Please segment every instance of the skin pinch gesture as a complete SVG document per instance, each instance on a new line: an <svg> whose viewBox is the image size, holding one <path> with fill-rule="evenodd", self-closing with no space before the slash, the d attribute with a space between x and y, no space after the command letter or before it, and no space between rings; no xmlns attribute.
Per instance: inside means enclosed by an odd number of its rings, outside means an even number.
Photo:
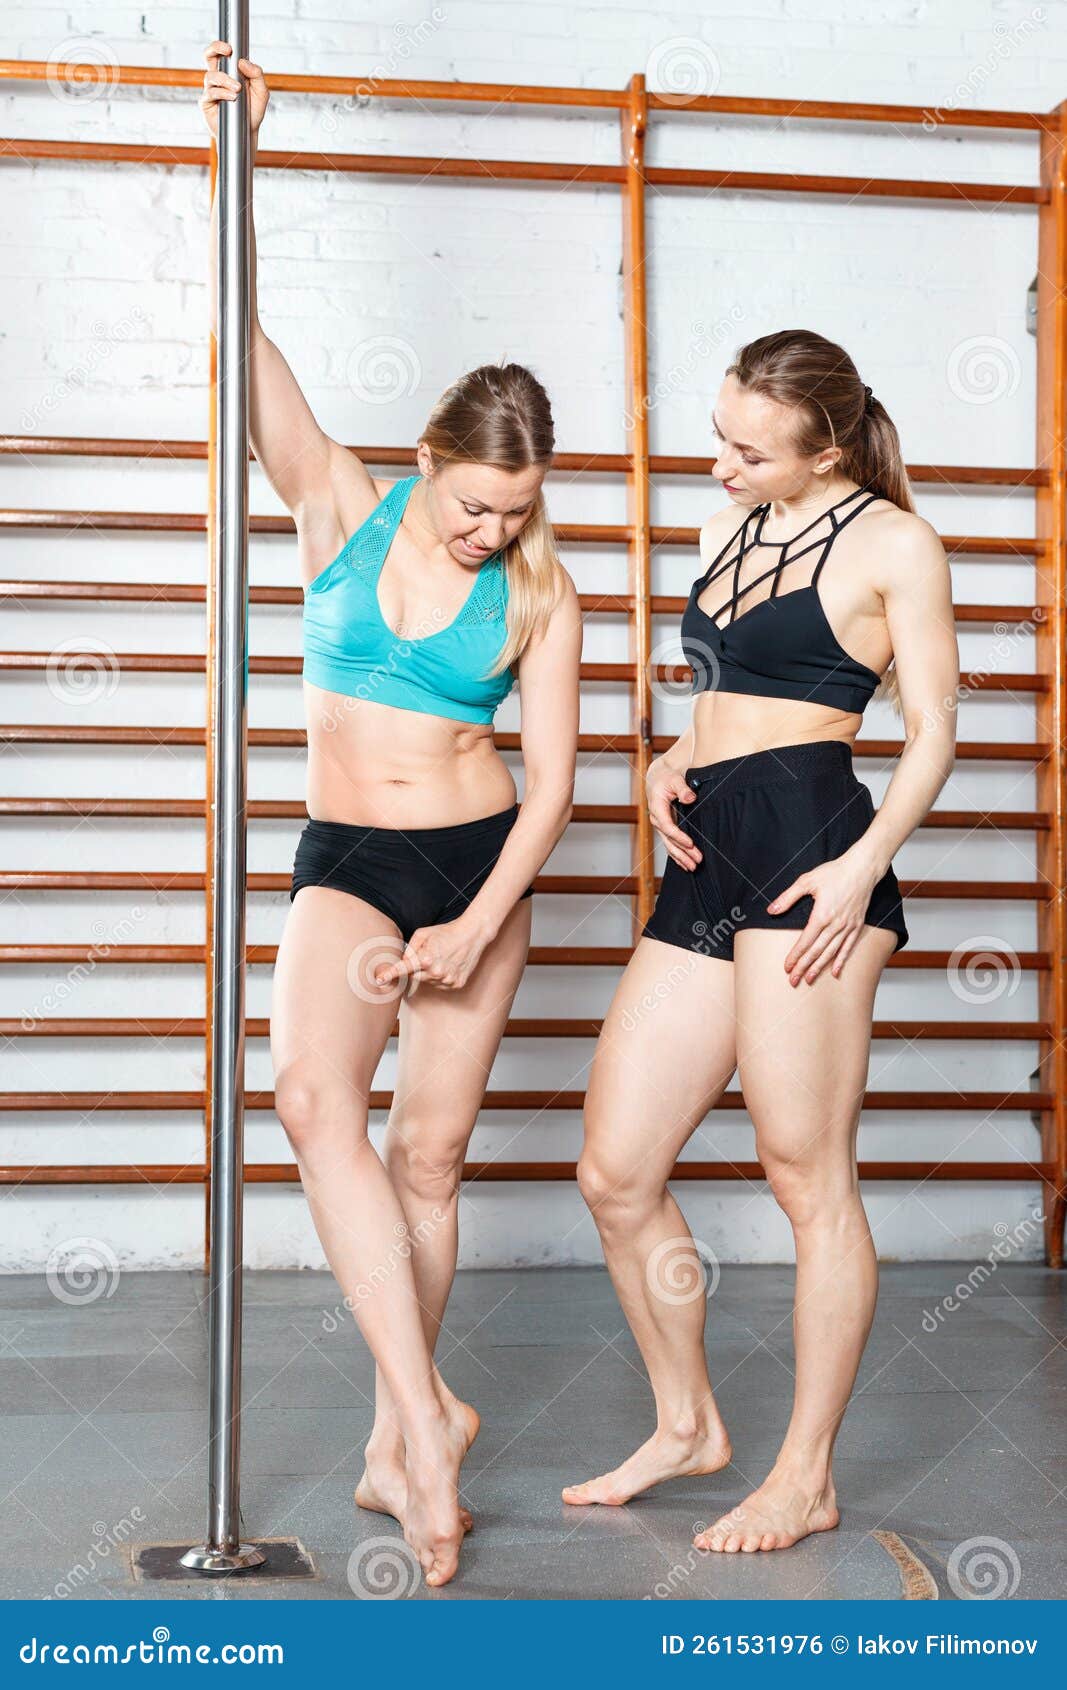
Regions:
<svg viewBox="0 0 1067 1690"><path fill-rule="evenodd" d="M296 845L288 907L272 980L269 1024L275 1110L289 1140L321 1248L376 1364L374 1418L354 1499L360 1509L397 1518L430 1587L452 1579L472 1516L459 1500L460 1469L479 1431L479 1411L452 1391L434 1357L458 1260L459 1192L470 1139L529 954L534 881L570 822L578 736L581 605L558 552L543 489L555 455L555 425L547 389L527 365L510 361L457 371L415 433L413 472L382 481L345 443L326 434L259 311L254 217L250 217L248 403L250 444L260 472L293 520L301 587L307 819ZM262 69L218 39L208 46L199 113L217 143L220 104L245 92L253 161L270 99ZM370 1096L388 1042L398 1029L395 1077L380 1153L369 1137ZM519 712L523 793L495 741L494 714L514 689ZM406 332L437 360L438 315L433 303ZM217 195L209 245L210 325L217 335ZM373 335L377 306L355 300L353 339Z"/></svg>
<svg viewBox="0 0 1067 1690"><path fill-rule="evenodd" d="M407 943L401 956L378 966L374 975L379 984L388 985L404 980L408 985L410 995L420 984L427 983L453 990L466 986L486 947L491 935L461 918L452 922L416 929Z"/></svg>

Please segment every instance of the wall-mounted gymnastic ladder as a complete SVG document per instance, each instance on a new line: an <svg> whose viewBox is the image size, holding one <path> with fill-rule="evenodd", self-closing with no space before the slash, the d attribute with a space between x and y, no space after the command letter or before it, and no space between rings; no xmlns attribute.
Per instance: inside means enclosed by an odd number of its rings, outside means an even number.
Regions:
<svg viewBox="0 0 1067 1690"><path fill-rule="evenodd" d="M620 163L605 164L259 151L255 168L407 176L428 193L433 178L617 185L624 238L627 451L557 454L553 468L571 474L614 472L627 478L628 520L623 525L561 524L556 533L565 544L618 542L630 550L627 593L581 595L586 616L625 615L630 632L627 663L583 663L581 683L624 682L632 697L630 732L580 735L580 749L628 759L632 801L623 805L576 805L572 825L615 823L630 829L631 869L627 876L541 875L537 890L559 894L631 897L635 938L654 901L653 833L643 803L647 763L676 737L656 732L653 717L652 617L681 615L683 597L651 593L653 547L695 548L696 529L651 526L650 477L711 475L711 458L649 455L644 206L648 189L782 193L1035 207L1038 221L1037 397L1034 468L908 465L913 482L964 487L1033 487L1037 503L1033 538L942 535L949 555L1034 558L1033 605L961 604L955 610L961 627L1036 621L1034 673L977 674L967 690L1034 697L1034 741L960 742L960 761L1033 763L1038 805L1034 812L931 811L923 829L1011 830L1036 837L1036 882L901 881L906 898L1034 903L1038 949L1000 960L1038 977L1038 1020L876 1020L874 1039L1034 1042L1041 1054L1035 1090L867 1092L867 1110L1030 1113L1040 1131L1040 1151L1029 1160L860 1161L864 1181L1039 1182L1043 1192L1046 1261L1062 1266L1067 1139L1065 916L1065 494L1067 490L1067 104L1045 114L991 110L934 113L912 106L711 96L657 96L637 74L624 91L270 74L272 90L318 96L615 111L620 123ZM652 166L644 162L649 121L679 123L691 112L808 121L1022 130L1036 135L1041 153L1038 187ZM51 1019L25 1032L17 1017L0 1023L5 1038L206 1037L208 1058L204 1092L8 1093L0 1103L11 1112L203 1110L211 1118L210 1030L201 1019ZM0 157L210 169L214 181L215 148L19 139L0 140ZM7 1185L211 1184L210 1144L197 1164L6 1166L0 1176ZM204 873L5 872L0 884L19 895L48 890L203 891L209 917L217 886L209 849ZM27 726L0 729L8 745L204 745L209 793L217 749L199 728ZM205 601L202 586L10 579L1 586L6 603ZM212 442L40 436L0 437L5 453L176 459L212 457ZM72 545L79 521L91 529L203 531L206 518L164 512L39 510L0 511L8 528L61 528ZM202 801L97 796L0 800L5 815L160 817L205 815ZM205 656L123 653L117 660L123 672L210 673L217 630L209 603ZM114 945L99 962L167 967L205 963L203 946ZM628 948L541 946L529 953L532 967L622 966ZM570 1180L572 1163L491 1161L467 1166L469 1180ZM508 1037L591 1038L600 1030L596 1019L535 1018L509 1021ZM489 1092L487 1110L579 1110L581 1092ZM0 946L4 963L66 966L91 956L90 946L38 944ZM199 89L203 71L121 66L107 74L123 85ZM685 1161L675 1169L679 1180L761 1180L759 1163ZM0 78L25 81L98 76L100 67L3 61ZM412 467L414 449L370 442L354 448L372 466ZM951 952L906 949L889 967L944 972ZM297 1181L295 1164L249 1164L244 1175L252 1184ZM304 732L250 729L250 748L304 746ZM251 802L248 819L305 817L304 803ZM45 672L49 653L13 650L0 656L7 670ZM300 658L251 659L252 676L300 674ZM256 604L302 604L301 588L259 587L250 594ZM899 741L859 739L856 756L886 760L900 754ZM252 874L249 891L285 891L289 875ZM252 533L292 533L289 519L252 518ZM250 946L249 965L273 964L274 946ZM249 1092L247 1109L271 1111L272 1094ZM267 1036L266 1020L252 1018L245 1029L252 1040ZM496 733L500 750L518 750L518 735ZM385 1110L392 1094L378 1090L370 1107ZM740 1092L730 1092L718 1107L743 1107ZM660 669L659 678L683 678L684 669Z"/></svg>

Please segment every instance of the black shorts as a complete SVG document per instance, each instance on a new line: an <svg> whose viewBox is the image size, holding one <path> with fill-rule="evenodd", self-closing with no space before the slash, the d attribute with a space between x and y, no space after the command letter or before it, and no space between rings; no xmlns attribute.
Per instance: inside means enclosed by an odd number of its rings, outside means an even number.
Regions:
<svg viewBox="0 0 1067 1690"><path fill-rule="evenodd" d="M806 926L815 903L807 893L779 914L768 914L768 904L802 874L843 853L864 834L875 814L872 794L854 773L851 747L843 741L823 741L779 747L687 769L685 778L698 794L694 801L673 800L672 812L679 827L690 836L703 855L694 870L684 869L668 855L658 900L642 934L713 957L732 959L734 932L749 927L798 931ZM864 921L896 933L896 952L909 940L898 881L891 865L873 889Z"/></svg>
<svg viewBox="0 0 1067 1690"><path fill-rule="evenodd" d="M309 819L298 840L289 900L304 886L325 886L348 892L374 905L396 923L406 943L417 928L455 920L470 903L491 872L520 808L517 803L503 811L467 822L443 826L396 829ZM532 896L532 884L521 896Z"/></svg>

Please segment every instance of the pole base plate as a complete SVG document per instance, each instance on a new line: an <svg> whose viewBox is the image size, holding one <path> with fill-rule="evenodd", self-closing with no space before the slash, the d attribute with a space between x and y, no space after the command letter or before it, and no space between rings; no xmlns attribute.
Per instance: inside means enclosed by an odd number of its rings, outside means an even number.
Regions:
<svg viewBox="0 0 1067 1690"><path fill-rule="evenodd" d="M203 1576L238 1575L242 1582L268 1582L278 1579L313 1578L317 1576L311 1556L298 1538L267 1538L240 1544L231 1550L216 1549L206 1544L170 1543L130 1545L130 1563L134 1579L138 1581L160 1580L193 1581Z"/></svg>

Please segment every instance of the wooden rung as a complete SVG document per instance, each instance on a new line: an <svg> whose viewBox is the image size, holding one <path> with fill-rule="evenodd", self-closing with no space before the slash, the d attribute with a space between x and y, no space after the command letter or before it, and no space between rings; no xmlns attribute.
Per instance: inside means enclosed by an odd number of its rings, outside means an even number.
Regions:
<svg viewBox="0 0 1067 1690"><path fill-rule="evenodd" d="M83 533L138 532L207 533L207 515L197 512L117 511L0 507L0 529L61 532L65 539ZM1004 555L1036 557L1048 554L1050 541L1034 536L943 535L939 536L947 555L999 556ZM628 544L634 535L631 523L553 523L554 536L558 544ZM699 548L700 526L665 525L650 527L651 545ZM296 535L294 518L278 513L249 517L249 535ZM122 584L82 583L91 597L93 587ZM294 588L279 588L274 591L294 592Z"/></svg>
<svg viewBox="0 0 1067 1690"><path fill-rule="evenodd" d="M109 817L149 819L204 818L204 802L199 799L165 799L42 797L0 797L0 815L31 817L51 816L100 818ZM1049 812L982 812L970 810L939 810L935 807L919 822L916 832L929 828L968 831L992 830L1039 831L1050 827ZM626 804L576 804L570 822L588 824L621 823L636 824L637 806ZM296 801L260 800L247 803L248 820L307 820L306 804Z"/></svg>
<svg viewBox="0 0 1067 1690"><path fill-rule="evenodd" d="M205 666L204 655L193 653L109 653L103 666L108 673L201 674ZM1004 672L978 674L967 681L970 693L999 692L1045 693L1051 690L1051 675L1044 672ZM55 664L55 653L45 651L13 650L0 653L0 672L49 672ZM583 661L579 667L579 680L590 682L612 682L633 686L636 681L634 664ZM249 673L259 675L302 676L303 656L273 656L249 658ZM692 672L688 665L651 665L652 678L678 686L691 679ZM64 663L76 669L82 663L100 663L100 653L69 650L64 653Z"/></svg>
<svg viewBox="0 0 1067 1690"><path fill-rule="evenodd" d="M80 744L189 746L203 748L205 740L204 728L120 725L0 724L0 744ZM1010 741L956 741L956 761L1041 761L1049 754L1049 742ZM305 729L249 728L249 749L306 749L307 738ZM634 754L637 738L631 733L578 733L578 752ZM853 746L853 759L893 759L901 755L904 742L897 740L858 739ZM496 732L492 740L497 751L521 751L521 734ZM657 753L668 750L676 741L676 736L654 735L651 748Z"/></svg>
<svg viewBox="0 0 1067 1690"><path fill-rule="evenodd" d="M206 1170L202 1164L157 1164L141 1166L102 1164L95 1166L37 1166L0 1166L0 1186L152 1184L158 1192L172 1186L205 1184ZM1055 1181L1054 1164L1034 1161L955 1162L942 1159L937 1161L859 1161L859 1179L895 1181L1000 1182ZM575 1162L510 1162L496 1161L465 1163L462 1176L466 1182L575 1181ZM684 1161L676 1163L671 1175L672 1181L719 1180L763 1181L766 1176L759 1162ZM246 1184L299 1184L299 1172L295 1164L244 1164L243 1177Z"/></svg>
<svg viewBox="0 0 1067 1690"><path fill-rule="evenodd" d="M61 602L204 603L206 587L195 583L170 583L24 579L0 581L0 601L7 599L19 604L27 602ZM955 621L968 625L1022 624L1032 621L1041 626L1049 617L1049 607L1040 605L982 604L959 603L954 606ZM578 593L580 608L585 615L634 615L634 598L630 593ZM305 594L302 586L250 586L249 599L252 605L304 605ZM680 616L688 602L685 596L652 595L649 602L650 614Z"/></svg>
<svg viewBox="0 0 1067 1690"><path fill-rule="evenodd" d="M136 459L207 460L207 440L118 437L78 437L0 434L0 455L49 456L131 457ZM1048 487L1051 475L1047 467L1009 467L909 464L904 468L910 481L943 485L975 486L997 485ZM554 454L549 473L634 473L632 456L620 453L575 452ZM393 466L414 474L416 463L415 447L355 444L348 447L367 466ZM712 477L716 461L714 457L659 454L648 458L650 473ZM972 114L963 109L954 114L959 121L966 121ZM202 72L196 72L196 86L202 81ZM255 462L254 454L250 451L249 462Z"/></svg>
<svg viewBox="0 0 1067 1690"><path fill-rule="evenodd" d="M1052 196L1046 186L921 178L911 179L788 172L645 165L640 175L649 186L756 193L765 192L841 195L851 200L878 198L947 202L967 207L985 201L997 208L1010 204L1048 206ZM260 149L255 156L255 170L332 172L425 180L523 181L626 185L630 176L625 164L445 156L306 151ZM23 162L35 159L68 159L91 162L208 168L212 155L212 148L155 143L31 138L0 138L0 153ZM553 90L551 102L590 106L601 103L585 90ZM410 97L421 85L371 81L369 90L387 98L391 87ZM653 93L646 96L646 110L663 110L667 102ZM450 98L473 98L465 89L474 85L450 84ZM701 95L685 101L690 110L717 109L702 105ZM993 126L1002 127L1010 121L1006 113L992 115ZM1012 127L1029 127L1033 114L1024 114ZM513 89L501 89L505 99L515 97ZM873 106L858 107L864 117L874 110ZM351 82L337 89L350 95ZM960 108L954 108L950 121L956 122ZM846 102L835 103L843 113ZM109 66L109 81L116 76ZM618 94L610 102L618 107Z"/></svg>
<svg viewBox="0 0 1067 1690"><path fill-rule="evenodd" d="M177 873L169 871L76 871L0 870L0 889L21 892L58 890L73 891L107 891L126 890L149 893L203 892L205 884L205 873ZM981 900L991 902L1048 902L1054 897L1053 887L1041 882L1006 882L931 880L916 882L901 879L899 883L904 898L928 900ZM638 876L542 874L534 878L534 890L542 895L637 896ZM291 887L291 874L248 873L246 886L249 893L286 893ZM653 876L653 890L659 890L663 877Z"/></svg>
<svg viewBox="0 0 1067 1690"><path fill-rule="evenodd" d="M104 1111L165 1113L203 1110L205 1099L202 1091L121 1092L0 1092L0 1113L34 1112L91 1114ZM872 1091L865 1093L862 1108L875 1111L940 1111L963 1112L1041 1111L1052 1108L1051 1093L1035 1091L1008 1092L984 1091L943 1093L932 1091ZM584 1091L487 1090L480 1107L486 1111L582 1111L585 1098ZM275 1104L273 1091L245 1091L244 1106L246 1112L274 1112ZM368 1107L373 1111L389 1110L395 1094L390 1090L371 1090ZM726 1091L712 1109L745 1109L741 1091Z"/></svg>
<svg viewBox="0 0 1067 1690"><path fill-rule="evenodd" d="M206 1028L203 1018L192 1017L118 1018L40 1018L26 1025L21 1018L0 1018L0 1036L46 1038L84 1037L94 1039L116 1037L163 1039L172 1038L205 1038ZM874 1021L871 1035L875 1041L919 1040L1000 1042L1013 1041L1037 1041L1051 1037L1050 1024L1045 1022L962 1021ZM504 1030L504 1038L566 1038L597 1039L603 1026L599 1018L520 1018L509 1019ZM246 1039L269 1038L269 1019L261 1017L246 1020ZM399 1024L395 1022L390 1037L398 1036Z"/></svg>
<svg viewBox="0 0 1067 1690"><path fill-rule="evenodd" d="M11 965L50 965L91 962L95 965L202 965L206 959L203 945L123 945L91 942L82 944L0 944L0 963ZM904 949L890 956L886 965L890 970L944 970L950 966L959 970L973 965L996 966L1028 972L1046 972L1050 963L1047 952L1000 952L989 950L964 952ZM632 953L632 948L621 946L531 946L527 959L529 966L624 968ZM252 945L246 949L246 965L275 964L278 946Z"/></svg>

